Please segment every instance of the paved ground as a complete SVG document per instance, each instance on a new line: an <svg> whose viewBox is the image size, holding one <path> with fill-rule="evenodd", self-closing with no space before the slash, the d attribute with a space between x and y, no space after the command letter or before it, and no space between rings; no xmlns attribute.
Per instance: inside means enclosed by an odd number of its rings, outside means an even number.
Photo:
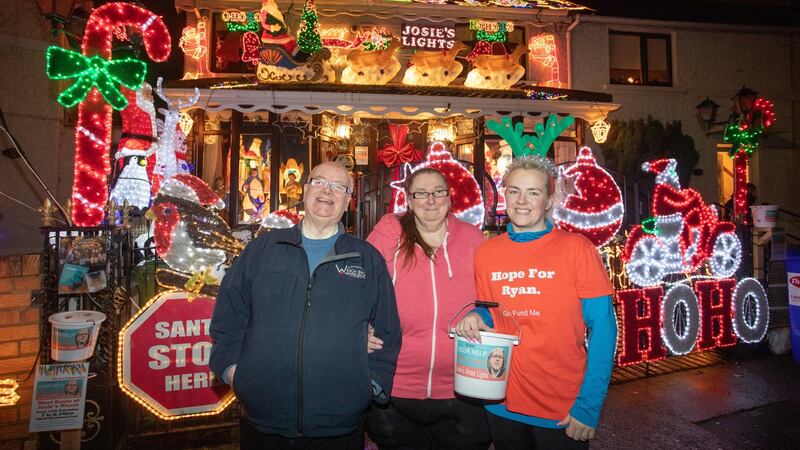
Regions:
<svg viewBox="0 0 800 450"><path fill-rule="evenodd" d="M591 449L644 449L648 450L673 449L767 449L771 450L800 449L800 364L793 363L790 357L765 355L761 354L740 359L727 359L724 363L711 366L615 384L611 386L596 440L591 445ZM211 450L238 450L238 443L203 448ZM172 446L171 448L190 448L185 446Z"/></svg>
<svg viewBox="0 0 800 450"><path fill-rule="evenodd" d="M796 415L800 404L800 364L793 363L790 357L776 356L760 356L741 361L733 361L713 366L612 385L609 394L598 431L598 437L592 444L592 449L711 449L800 448L800 416Z"/></svg>

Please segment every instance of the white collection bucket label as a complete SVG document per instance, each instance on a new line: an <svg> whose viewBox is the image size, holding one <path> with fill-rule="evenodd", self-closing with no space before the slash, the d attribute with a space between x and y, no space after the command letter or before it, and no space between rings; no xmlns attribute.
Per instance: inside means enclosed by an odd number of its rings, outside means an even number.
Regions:
<svg viewBox="0 0 800 450"><path fill-rule="evenodd" d="M91 344L92 333L95 325L88 325L90 326L79 328L55 328L53 334L53 347L57 348L61 351L73 351L83 349L87 347Z"/></svg>
<svg viewBox="0 0 800 450"><path fill-rule="evenodd" d="M489 345L461 340L458 341L457 352L456 373L464 377L481 380L494 381L504 381L507 379L508 369L507 365L508 359L508 347L499 347L495 345Z"/></svg>

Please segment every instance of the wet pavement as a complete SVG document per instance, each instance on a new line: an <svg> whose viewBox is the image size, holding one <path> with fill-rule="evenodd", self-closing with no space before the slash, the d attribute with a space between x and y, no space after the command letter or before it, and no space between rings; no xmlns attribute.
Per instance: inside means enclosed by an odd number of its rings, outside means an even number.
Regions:
<svg viewBox="0 0 800 450"><path fill-rule="evenodd" d="M800 449L800 366L788 356L758 355L710 366L611 385L602 416L597 437L591 445L593 449Z"/></svg>

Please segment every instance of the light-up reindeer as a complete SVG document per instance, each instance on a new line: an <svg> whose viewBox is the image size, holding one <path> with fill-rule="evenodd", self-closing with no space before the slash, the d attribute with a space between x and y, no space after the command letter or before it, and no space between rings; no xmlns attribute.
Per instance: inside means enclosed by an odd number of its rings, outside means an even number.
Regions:
<svg viewBox="0 0 800 450"><path fill-rule="evenodd" d="M187 99L180 99L174 102L163 92L162 85L163 78L158 77L156 94L167 103L167 109L160 108L159 112L164 115L164 123L163 130L157 140L155 169L151 180L152 192L156 194L162 181L173 177L179 172L176 151L182 146L176 137L176 132L180 119L181 110L192 107L199 99L200 94L199 89L195 88L194 95Z"/></svg>

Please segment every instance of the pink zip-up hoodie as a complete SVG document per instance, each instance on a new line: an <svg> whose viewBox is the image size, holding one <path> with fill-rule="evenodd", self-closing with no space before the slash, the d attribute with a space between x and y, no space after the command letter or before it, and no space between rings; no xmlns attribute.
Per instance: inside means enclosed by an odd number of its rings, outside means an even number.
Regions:
<svg viewBox="0 0 800 450"><path fill-rule="evenodd" d="M401 228L396 215L387 213L377 224L367 240L379 250L385 259L394 283L397 304L403 335L403 341L397 364L392 395L400 398L423 399L441 399L454 398L453 381L454 353L453 341L448 335L448 323L462 307L476 299L476 288L474 274L474 259L477 248L485 239L479 229L450 215L447 220L447 233L442 246L436 250L433 260L427 258L420 246L415 247L415 259L406 264L404 252L399 249Z"/></svg>

